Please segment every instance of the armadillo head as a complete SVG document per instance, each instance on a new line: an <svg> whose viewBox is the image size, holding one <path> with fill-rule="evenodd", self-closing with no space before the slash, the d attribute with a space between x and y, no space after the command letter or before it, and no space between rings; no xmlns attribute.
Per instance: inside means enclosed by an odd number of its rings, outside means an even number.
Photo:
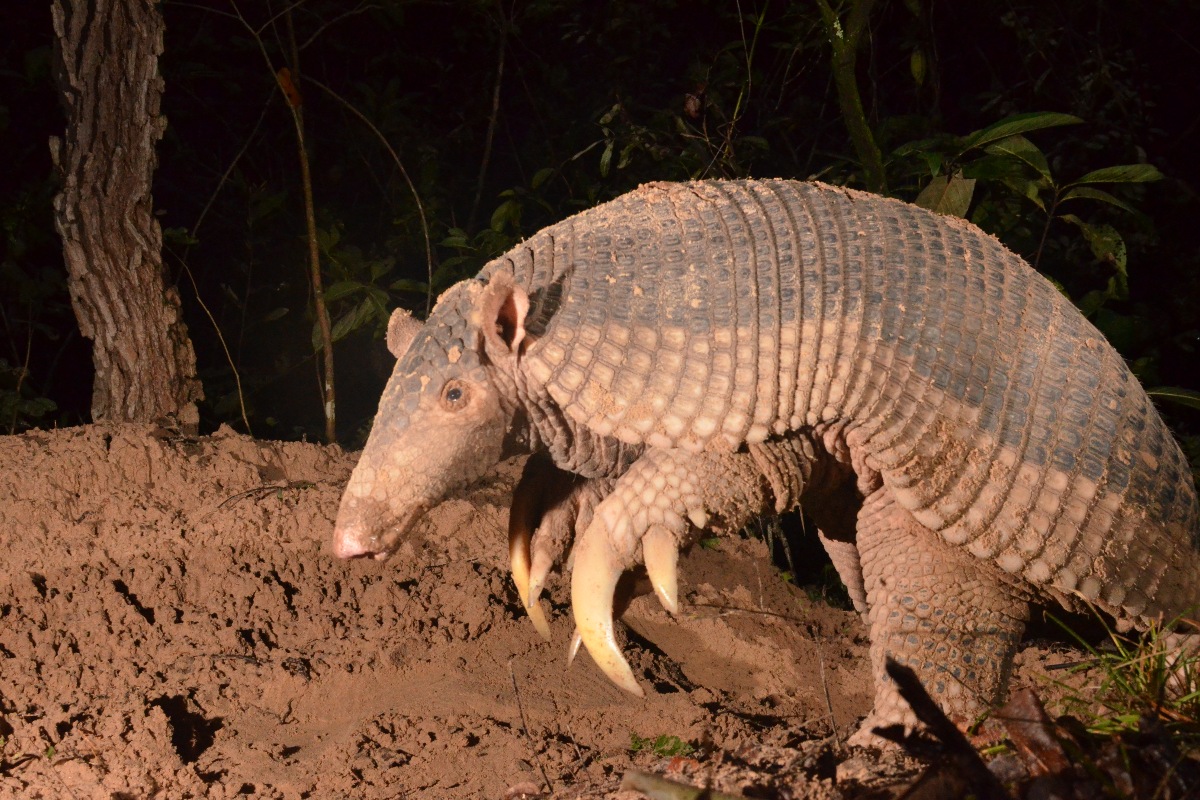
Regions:
<svg viewBox="0 0 1200 800"><path fill-rule="evenodd" d="M474 279L461 282L442 295L424 326L402 312L394 313L388 330L388 347L399 358L383 394L369 439L343 495L335 528L333 550L342 559L368 555L386 559L413 525L449 492L480 477L500 460L504 440L517 407L511 380L503 380L503 374L512 374L525 343L524 319L529 306L527 294L513 283L511 274L500 271L486 284Z"/></svg>

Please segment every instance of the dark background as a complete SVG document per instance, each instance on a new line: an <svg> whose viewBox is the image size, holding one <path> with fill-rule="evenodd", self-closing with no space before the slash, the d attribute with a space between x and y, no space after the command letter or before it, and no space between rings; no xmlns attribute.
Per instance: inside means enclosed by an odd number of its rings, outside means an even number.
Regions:
<svg viewBox="0 0 1200 800"><path fill-rule="evenodd" d="M160 147L154 199L165 231L168 280L179 285L206 395L201 411L205 431L225 421L242 429L231 359L236 366L255 436L316 439L322 427L296 138L272 71L288 65L289 20L296 39L325 279L335 325L339 440L360 445L392 362L379 340L391 306L426 310L429 278L421 224L413 194L377 136L346 105L365 116L395 150L421 198L433 246L434 295L537 229L649 180L703 177L797 177L862 187L862 177L836 100L825 33L812 2L374 2L214 2L162 2L166 25L163 109L170 124ZM1123 353L1147 386L1200 387L1195 351L1200 342L1200 204L1197 200L1200 49L1186 32L1198 28L1195 3L1178 0L1151 3L1046 1L982 3L880 0L873 11L857 74L866 112L888 164L889 193L911 201L930 177L930 164L957 154L954 140L1018 112L1053 111L1075 114L1085 123L1030 133L1060 184L1112 164L1153 163L1166 177L1162 182L1100 186L1141 212L1133 214L1103 203L1078 201L1053 217L1016 194L1006 176L981 170L969 216L1060 283ZM87 421L91 387L90 348L76 330L50 207L55 187L46 140L65 126L52 79L49 3L19 3L7 11L0 45L0 420L0 432ZM1061 212L1116 229L1127 247L1128 291L1101 297L1116 274ZM1198 420L1190 408L1164 403L1164 410L1196 461Z"/></svg>

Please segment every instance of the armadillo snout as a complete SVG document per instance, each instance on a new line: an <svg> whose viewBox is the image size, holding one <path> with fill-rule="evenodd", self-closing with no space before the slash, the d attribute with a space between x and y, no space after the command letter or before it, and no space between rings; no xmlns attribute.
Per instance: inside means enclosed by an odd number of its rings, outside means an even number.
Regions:
<svg viewBox="0 0 1200 800"><path fill-rule="evenodd" d="M403 536L428 509L425 503L409 503L399 514L387 503L380 502L369 497L354 497L348 493L343 499L335 526L333 540L333 552L336 557L346 559L367 556L380 560L386 559L393 552Z"/></svg>
<svg viewBox="0 0 1200 800"><path fill-rule="evenodd" d="M361 527L339 524L335 529L333 544L333 553L338 558L347 559L370 555L377 557L384 557L386 553L376 552L374 538L366 533Z"/></svg>
<svg viewBox="0 0 1200 800"><path fill-rule="evenodd" d="M385 506L369 496L364 496L348 491L342 500L335 526L333 541L333 551L336 557L346 559L370 555L378 557L386 553L387 548L381 544L379 533L385 527L381 524L389 515Z"/></svg>

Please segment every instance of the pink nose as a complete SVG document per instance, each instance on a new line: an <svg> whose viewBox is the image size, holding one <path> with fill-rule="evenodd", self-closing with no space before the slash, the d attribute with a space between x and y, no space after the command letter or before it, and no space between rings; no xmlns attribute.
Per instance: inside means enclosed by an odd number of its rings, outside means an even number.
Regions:
<svg viewBox="0 0 1200 800"><path fill-rule="evenodd" d="M383 554L376 553L372 541L372 537L359 527L354 525L337 525L335 530L333 541L333 552L336 557L343 559L347 559L370 555L378 557Z"/></svg>
<svg viewBox="0 0 1200 800"><path fill-rule="evenodd" d="M349 559L362 555L365 551L358 549L356 545L347 540L335 540L333 549L335 557L342 559Z"/></svg>
<svg viewBox="0 0 1200 800"><path fill-rule="evenodd" d="M346 559L367 556L380 560L386 559L393 553L404 534L425 512L426 506L420 503L408 503L401 515L396 515L388 504L369 498L358 498L347 495L343 499L334 528L332 548L335 557Z"/></svg>
<svg viewBox="0 0 1200 800"><path fill-rule="evenodd" d="M333 552L336 558L347 559L363 555L366 551L356 539L342 531L338 531L335 535L333 542Z"/></svg>
<svg viewBox="0 0 1200 800"><path fill-rule="evenodd" d="M377 534L384 510L374 499L355 497L348 494L342 498L334 528L332 547L335 556L342 559L347 559L365 556L377 556L382 547Z"/></svg>

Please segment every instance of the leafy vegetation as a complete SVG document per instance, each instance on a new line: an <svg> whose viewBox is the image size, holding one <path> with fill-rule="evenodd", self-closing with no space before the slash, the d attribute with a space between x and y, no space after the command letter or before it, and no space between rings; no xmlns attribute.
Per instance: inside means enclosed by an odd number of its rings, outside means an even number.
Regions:
<svg viewBox="0 0 1200 800"><path fill-rule="evenodd" d="M630 753L649 752L659 757L689 756L696 752L695 747L677 736L671 735L662 735L652 738L642 738L635 733L631 733L631 739L629 749Z"/></svg>
<svg viewBox="0 0 1200 800"><path fill-rule="evenodd" d="M1068 711L1083 721L1090 732L1106 736L1137 732L1147 716L1158 720L1182 747L1200 748L1200 645L1194 624L1187 623L1182 626L1183 635L1167 633L1175 626L1155 627L1135 639L1109 630L1107 646L1098 647L1063 624L1063 628L1092 658L1073 668L1073 672L1099 676L1099 682L1082 693L1067 685L1064 702Z"/></svg>
<svg viewBox="0 0 1200 800"><path fill-rule="evenodd" d="M179 285L205 388L204 427L226 422L277 438L315 436L324 428L320 323L308 242L314 242L337 368L338 436L353 445L371 417L391 360L375 342L396 304L424 313L438 293L543 226L646 182L706 177L789 176L875 189L973 220L1050 275L1122 352L1164 405L1189 452L1199 450L1195 362L1200 255L1193 245L1195 151L1185 146L1176 76L1195 72L1197 53L1176 43L1181 0L1145 7L1102 5L1083 13L1067 1L1009 3L1002 12L975 4L833 2L796 3L652 2L618 5L537 0L507 6L476 0L453 4L396 0L351 7L328 0L252 5L165 3L164 110L170 125L162 145L155 196L166 235L170 278ZM50 72L48 21L30 11L10 18L12 47L0 53L0 133L13 177L0 192L0 399L3 430L86 419L90 392L87 344L76 332L50 214L55 181L44 142L62 129ZM313 225L309 232L296 143L300 109L311 184Z"/></svg>

